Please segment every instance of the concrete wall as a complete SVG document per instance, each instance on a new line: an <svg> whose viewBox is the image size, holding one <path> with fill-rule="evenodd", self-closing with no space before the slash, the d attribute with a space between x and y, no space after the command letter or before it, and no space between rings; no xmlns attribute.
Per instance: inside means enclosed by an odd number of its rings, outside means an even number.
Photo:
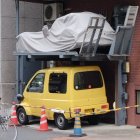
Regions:
<svg viewBox="0 0 140 140"><path fill-rule="evenodd" d="M88 11L102 14L108 18L106 19L110 22L111 22L111 18L113 13L113 8L118 5L135 5L137 4L137 0L93 0L95 1L91 0L76 0L78 1L72 0L68 0L64 1L65 10L66 9L70 9L66 11L66 13L73 12L75 12Z"/></svg>
<svg viewBox="0 0 140 140"><path fill-rule="evenodd" d="M1 59L1 11L0 13L0 61ZM1 80L1 60L0 62L0 82ZM0 100L2 95L1 89L2 89L0 84ZM1 10L1 0L0 1L0 12Z"/></svg>
<svg viewBox="0 0 140 140"><path fill-rule="evenodd" d="M15 56L13 56L13 52L15 51L16 47L16 13L15 0L1 0L1 17L0 15L1 21L1 35L0 58L0 96L4 102L11 102L15 95L16 94L15 89L16 69L16 65ZM42 4L38 4L26 2L20 2L20 30L19 28L20 33L26 31L40 31L42 28Z"/></svg>

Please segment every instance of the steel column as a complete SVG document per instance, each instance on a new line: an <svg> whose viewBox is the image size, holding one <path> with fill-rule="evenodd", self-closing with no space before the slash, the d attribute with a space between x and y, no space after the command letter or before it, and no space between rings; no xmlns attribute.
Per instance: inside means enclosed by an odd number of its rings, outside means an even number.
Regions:
<svg viewBox="0 0 140 140"><path fill-rule="evenodd" d="M123 82L122 83L123 79L122 74L123 74L122 70L122 66L123 62L122 61L118 61L117 63L116 61L116 65L115 80L115 98L116 106L117 108L121 108L126 106L124 98L124 95ZM118 110L120 111L116 111L115 114L115 124L118 125L125 125L126 123L126 110Z"/></svg>

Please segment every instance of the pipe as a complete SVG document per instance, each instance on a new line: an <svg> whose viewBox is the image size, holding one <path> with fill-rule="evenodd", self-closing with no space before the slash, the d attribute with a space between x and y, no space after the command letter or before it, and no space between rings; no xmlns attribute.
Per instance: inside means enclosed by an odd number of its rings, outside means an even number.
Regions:
<svg viewBox="0 0 140 140"><path fill-rule="evenodd" d="M15 0L16 10L16 36L20 35L19 34L19 0Z"/></svg>

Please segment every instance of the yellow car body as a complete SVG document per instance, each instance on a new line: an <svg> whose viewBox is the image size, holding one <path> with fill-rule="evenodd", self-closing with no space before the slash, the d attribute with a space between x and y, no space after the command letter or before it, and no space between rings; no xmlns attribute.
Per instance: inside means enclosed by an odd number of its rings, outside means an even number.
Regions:
<svg viewBox="0 0 140 140"><path fill-rule="evenodd" d="M44 69L37 71L34 75L30 80L25 88L23 95L24 97L19 106L24 108L27 115L30 116L36 116L40 117L41 112L41 108L39 108L43 106L46 108L46 112L48 120L54 120L55 113L60 113L65 112L63 114L67 120L69 120L75 117L75 109L79 109L81 114L84 116L92 115L93 113L97 114L101 114L106 112L107 111L109 106L107 100L104 79L101 70L98 66L74 66L72 67L59 67ZM31 87L33 86L37 86L35 88Z"/></svg>

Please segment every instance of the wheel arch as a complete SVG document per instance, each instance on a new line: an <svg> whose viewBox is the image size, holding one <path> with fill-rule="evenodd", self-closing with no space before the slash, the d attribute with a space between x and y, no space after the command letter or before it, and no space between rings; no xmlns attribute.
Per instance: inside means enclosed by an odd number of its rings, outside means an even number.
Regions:
<svg viewBox="0 0 140 140"><path fill-rule="evenodd" d="M21 108L23 108L28 116L32 115L31 109L28 107L22 105L18 105L20 106L17 106L16 112L19 112L17 111Z"/></svg>

